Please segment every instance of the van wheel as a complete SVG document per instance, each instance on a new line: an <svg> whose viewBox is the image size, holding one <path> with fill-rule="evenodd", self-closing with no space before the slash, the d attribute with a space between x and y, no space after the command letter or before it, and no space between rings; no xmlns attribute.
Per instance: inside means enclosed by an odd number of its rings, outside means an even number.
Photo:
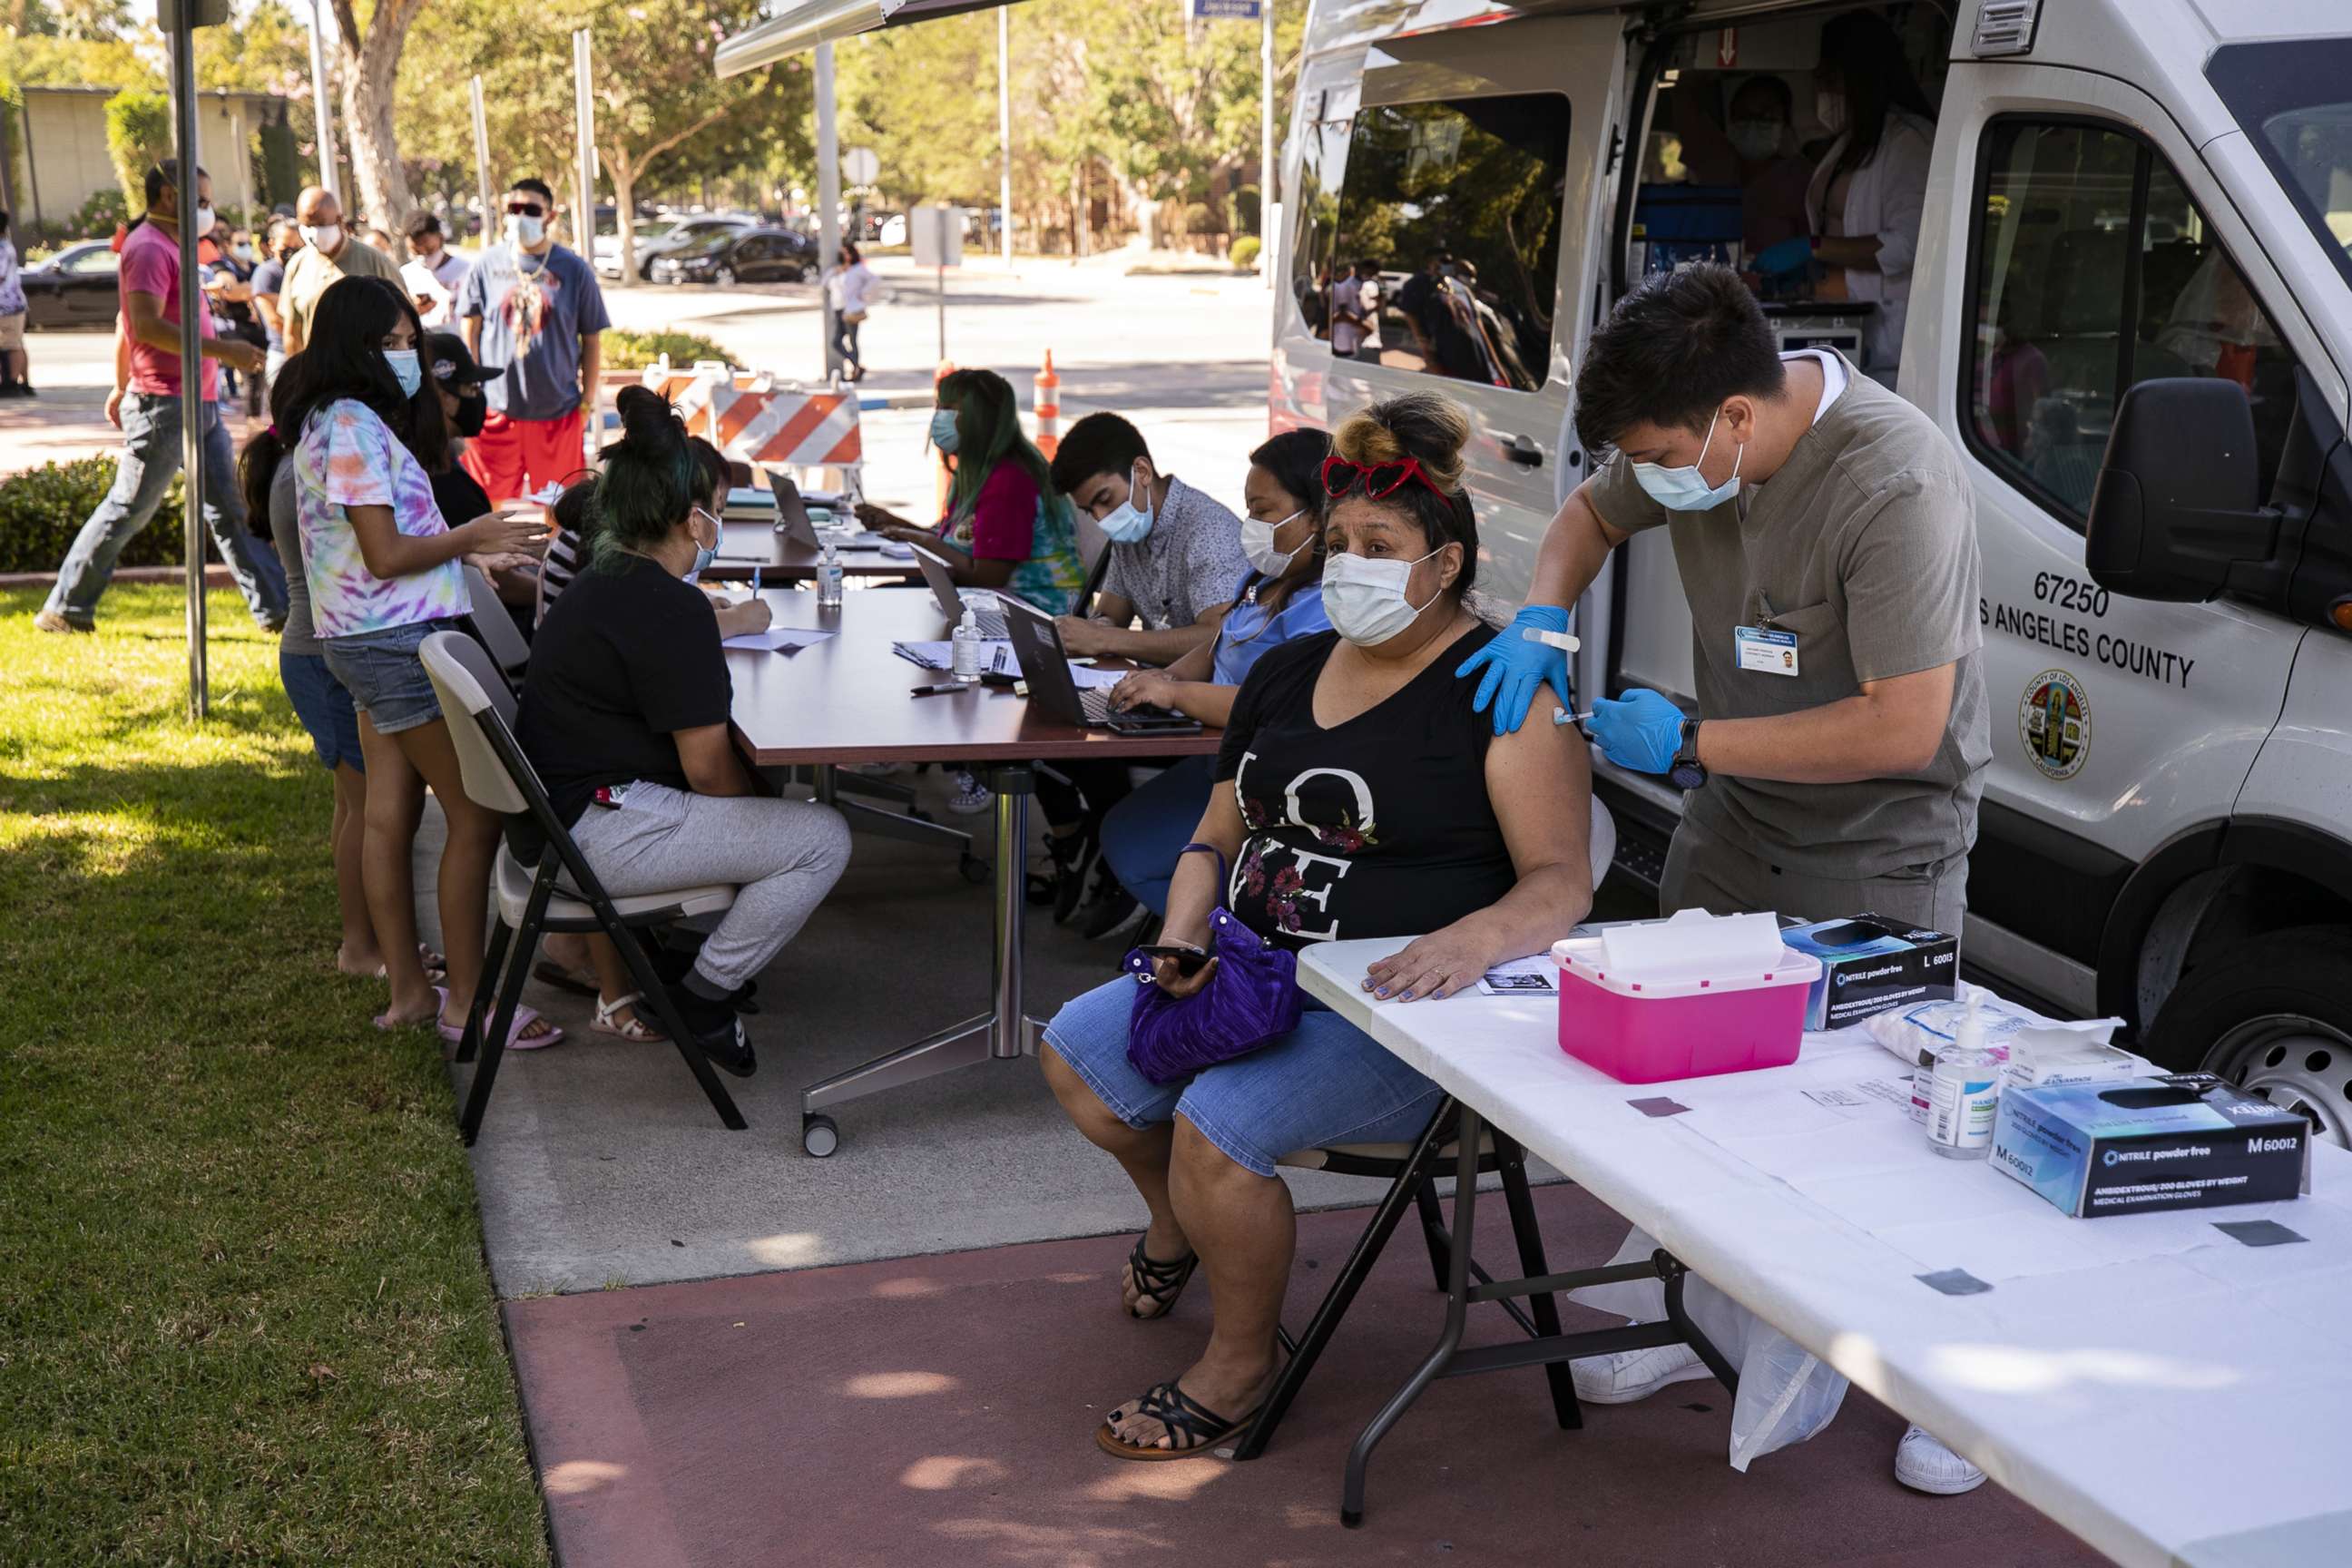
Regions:
<svg viewBox="0 0 2352 1568"><path fill-rule="evenodd" d="M2189 967L2147 1033L2146 1054L2172 1070L2207 1070L2273 1104L2296 1110L2337 1144L2352 1149L2352 928L2305 926L2242 941Z"/></svg>

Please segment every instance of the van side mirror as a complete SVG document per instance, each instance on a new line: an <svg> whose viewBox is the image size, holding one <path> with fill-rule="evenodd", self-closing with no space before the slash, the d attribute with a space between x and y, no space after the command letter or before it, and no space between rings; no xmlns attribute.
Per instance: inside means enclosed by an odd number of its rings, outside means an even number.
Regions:
<svg viewBox="0 0 2352 1568"><path fill-rule="evenodd" d="M2147 599L2200 603L2228 589L2257 589L2274 573L2281 513L2259 507L2260 476L2252 406L2243 388L2221 378L2166 378L2142 382L2127 389L2117 408L2088 513L2085 561L2093 579L2116 593Z"/></svg>

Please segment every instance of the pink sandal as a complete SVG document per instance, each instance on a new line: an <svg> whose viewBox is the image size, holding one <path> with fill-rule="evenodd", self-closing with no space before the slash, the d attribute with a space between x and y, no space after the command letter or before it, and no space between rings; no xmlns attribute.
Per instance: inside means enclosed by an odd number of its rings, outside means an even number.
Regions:
<svg viewBox="0 0 2352 1568"><path fill-rule="evenodd" d="M518 1004L505 1045L508 1050L530 1050L551 1047L561 1042L565 1036L562 1027L543 1020L537 1009ZM438 1035L445 1043L456 1046L463 1042L464 1025L451 1025L440 1016L447 1005L447 990L436 987L435 991L442 1010L436 1015ZM534 1037L528 1033L533 1026L544 1024L543 1032Z"/></svg>

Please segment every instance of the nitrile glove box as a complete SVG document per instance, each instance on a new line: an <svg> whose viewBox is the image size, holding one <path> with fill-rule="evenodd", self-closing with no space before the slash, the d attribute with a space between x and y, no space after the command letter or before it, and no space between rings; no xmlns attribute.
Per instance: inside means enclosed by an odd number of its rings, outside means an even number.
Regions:
<svg viewBox="0 0 2352 1568"><path fill-rule="evenodd" d="M1995 1167L2027 1185L2065 1214L2081 1217L2294 1199L2309 1190L2309 1122L2298 1113L2242 1093L2210 1075L2189 1074L2122 1082L2008 1089L2000 1095L1991 1159Z"/></svg>
<svg viewBox="0 0 2352 1568"><path fill-rule="evenodd" d="M1925 1001L1953 999L1958 973L1958 938L1867 913L1842 919L1790 926L1780 932L1786 946L1820 960L1822 973L1809 994L1807 1029L1821 1030L1852 1026L1880 1013Z"/></svg>

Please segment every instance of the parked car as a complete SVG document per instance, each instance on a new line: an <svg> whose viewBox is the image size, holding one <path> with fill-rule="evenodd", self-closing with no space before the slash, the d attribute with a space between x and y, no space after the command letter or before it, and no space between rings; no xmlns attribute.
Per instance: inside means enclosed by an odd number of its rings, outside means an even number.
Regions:
<svg viewBox="0 0 2352 1568"><path fill-rule="evenodd" d="M23 268L21 279L28 307L27 327L33 330L50 330L80 326L111 328L119 310L118 282L120 258L105 240L75 243L44 262Z"/></svg>
<svg viewBox="0 0 2352 1568"><path fill-rule="evenodd" d="M719 235L742 232L761 226L757 218L739 214L719 214L683 217L667 234L640 245L636 252L640 278L653 279L655 263L662 258L691 249Z"/></svg>
<svg viewBox="0 0 2352 1568"><path fill-rule="evenodd" d="M598 275L616 279L620 273L620 237L617 232L600 232L593 241L593 265ZM667 237L679 226L681 220L675 218L639 219L635 226L635 255L642 271L649 243Z"/></svg>
<svg viewBox="0 0 2352 1568"><path fill-rule="evenodd" d="M653 265L653 280L668 283L709 283L724 289L740 282L801 282L815 268L817 246L805 237L783 228L762 227L712 235L700 244L661 258Z"/></svg>

